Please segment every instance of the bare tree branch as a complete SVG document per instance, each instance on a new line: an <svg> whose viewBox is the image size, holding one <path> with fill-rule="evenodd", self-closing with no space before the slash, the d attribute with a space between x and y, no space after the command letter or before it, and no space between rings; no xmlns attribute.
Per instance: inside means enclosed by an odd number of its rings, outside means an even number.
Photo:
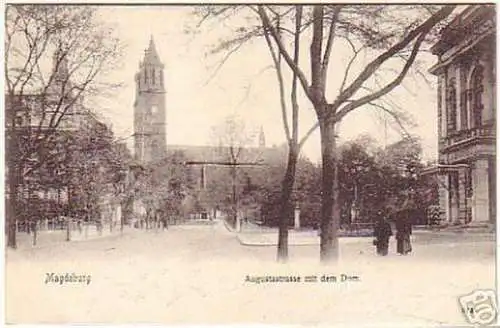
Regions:
<svg viewBox="0 0 500 328"><path fill-rule="evenodd" d="M296 147L291 147L296 145L298 141L298 134L299 108L297 98L297 81L298 77L297 73L293 70L292 83L291 99L292 105L292 143L290 143L290 151L296 151L298 155L299 149L293 149ZM294 42L294 58L293 58L295 66L299 66L300 46L300 30L302 22L302 14L303 16L302 6L298 5L296 7L295 31Z"/></svg>
<svg viewBox="0 0 500 328"><path fill-rule="evenodd" d="M384 112L390 115L394 120L403 132L404 137L408 137L411 135L406 128L404 123L401 120L401 118L397 113L382 105L374 102L370 102L366 104L382 110Z"/></svg>
<svg viewBox="0 0 500 328"><path fill-rule="evenodd" d="M270 38L268 30L264 32L265 39L267 43L269 51L270 51L272 59L274 63L277 77L278 81L279 93L281 109L282 117L285 133L286 138L288 143L292 142L291 141L291 136L290 131L287 114L287 108L285 98L284 81L279 58L280 54L276 54Z"/></svg>
<svg viewBox="0 0 500 328"><path fill-rule="evenodd" d="M317 121L306 133L301 139L299 142L298 146L298 150L300 150L304 144L312 134L313 133L314 133L319 126L319 121Z"/></svg>
<svg viewBox="0 0 500 328"><path fill-rule="evenodd" d="M354 109L364 105L365 104L381 97L393 90L397 86L399 85L406 75L412 64L418 52L421 45L425 38L426 34L421 34L417 39L413 47L413 51L401 72L394 80L381 89L376 92L353 101L341 108L335 116L335 120L338 121L342 119L345 115Z"/></svg>
<svg viewBox="0 0 500 328"><path fill-rule="evenodd" d="M341 93L334 102L333 108L337 107L352 96L360 87L383 63L401 50L403 50L408 44L421 35L425 35L439 22L450 14L454 9L456 5L447 5L429 18L423 23L406 35L402 40L395 44L367 65L357 78L352 82L350 86Z"/></svg>
<svg viewBox="0 0 500 328"><path fill-rule="evenodd" d="M258 73L253 76L252 81L251 81L246 85L245 89L245 93L241 100L235 107L235 109L238 109L248 98L250 94L250 92L253 86L254 78L258 77L270 69L274 69L276 68L272 65L269 65L260 70Z"/></svg>
<svg viewBox="0 0 500 328"><path fill-rule="evenodd" d="M352 42L347 36L346 38L345 38L352 49L354 54L349 61L345 69L344 74L340 88L340 92L344 91L345 84L349 75L352 66L358 55L364 47L359 48L361 49L356 49L355 45Z"/></svg>
<svg viewBox="0 0 500 328"><path fill-rule="evenodd" d="M264 29L268 29L277 45L280 52L290 68L291 69L296 72L300 82L306 95L311 99L311 94L309 90L309 84L303 72L298 66L294 64L293 60L282 42L276 30L272 25L268 16L263 6L259 4L258 8L258 12L263 24Z"/></svg>
<svg viewBox="0 0 500 328"><path fill-rule="evenodd" d="M239 50L244 44L243 42L238 44L232 49L226 53L215 69L203 85L203 86L207 86L213 79L231 56Z"/></svg>
<svg viewBox="0 0 500 328"><path fill-rule="evenodd" d="M336 24L341 10L342 10L342 5L335 5L333 11L333 15L331 20L328 34L328 38L322 62L322 80L326 85L328 67L329 65L329 60L331 56L331 51L332 51L336 28Z"/></svg>

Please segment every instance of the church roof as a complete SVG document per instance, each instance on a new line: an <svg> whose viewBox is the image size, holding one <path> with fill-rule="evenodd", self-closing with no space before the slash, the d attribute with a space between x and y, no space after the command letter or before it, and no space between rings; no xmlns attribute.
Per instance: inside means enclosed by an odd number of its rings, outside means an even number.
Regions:
<svg viewBox="0 0 500 328"><path fill-rule="evenodd" d="M167 145L167 155L171 155L177 152L181 152L187 161L204 162L225 162L230 161L230 151L229 147L202 146L184 145ZM282 149L282 147L246 147L241 149L241 151L236 158L238 162L266 164L287 159L286 158L286 149Z"/></svg>

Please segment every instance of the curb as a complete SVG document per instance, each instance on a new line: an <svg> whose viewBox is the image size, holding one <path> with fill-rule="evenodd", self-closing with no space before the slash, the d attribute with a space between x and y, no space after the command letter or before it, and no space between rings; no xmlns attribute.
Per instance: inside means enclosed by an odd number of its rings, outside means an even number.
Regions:
<svg viewBox="0 0 500 328"><path fill-rule="evenodd" d="M237 235L237 239L242 246L257 247L262 247L277 246L278 242L276 240L276 242L268 240L263 242L248 242L243 240L240 235ZM289 246L319 246L320 244L318 239L317 243L315 240L314 242L310 241L298 243L288 243Z"/></svg>
<svg viewBox="0 0 500 328"><path fill-rule="evenodd" d="M239 242L242 246L249 247L275 247L279 244L277 243L272 242L262 243L247 243L240 240L242 239L237 238ZM321 244L318 242L316 243L289 243L288 246L318 246Z"/></svg>
<svg viewBox="0 0 500 328"><path fill-rule="evenodd" d="M277 246L279 242L273 241L268 239L261 242L244 241L240 234L237 238L240 244L244 246L255 246L259 247L268 246ZM292 241L291 242L289 238L288 246L320 246L320 241L319 236L317 240L312 240ZM341 237L338 241L344 244L349 243L355 239L352 238L356 238L356 241L363 242L367 241L370 245L373 237Z"/></svg>
<svg viewBox="0 0 500 328"><path fill-rule="evenodd" d="M224 226L226 229L227 230L232 233L236 233L237 235L237 231L229 226L229 225L225 219L221 219L222 223L223 221ZM239 237L238 238L239 240Z"/></svg>
<svg viewBox="0 0 500 328"><path fill-rule="evenodd" d="M436 230L437 231L429 230L415 230L414 229L413 234L422 234L422 235L426 234L437 235L449 235L462 236L466 235L473 236L493 236L496 234L493 232L489 232L467 231L462 231Z"/></svg>

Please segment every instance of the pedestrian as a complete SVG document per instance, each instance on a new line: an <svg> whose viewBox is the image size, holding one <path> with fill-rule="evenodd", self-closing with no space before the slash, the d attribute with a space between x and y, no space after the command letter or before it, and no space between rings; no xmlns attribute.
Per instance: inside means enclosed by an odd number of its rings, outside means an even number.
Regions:
<svg viewBox="0 0 500 328"><path fill-rule="evenodd" d="M402 255L406 255L411 253L412 249L410 237L412 232L411 222L408 216L408 211L404 211L400 212L400 214L396 220L396 227L397 253Z"/></svg>
<svg viewBox="0 0 500 328"><path fill-rule="evenodd" d="M401 210L396 220L396 225L397 253L402 255L406 255L412 252L411 240L410 237L412 233L412 225L411 214L414 207L413 195L412 192L408 193Z"/></svg>
<svg viewBox="0 0 500 328"><path fill-rule="evenodd" d="M391 226L387 218L385 211L381 210L376 214L378 214L375 225L374 230L374 236L375 238L374 243L376 247L377 254L382 256L386 256L388 254L389 242L391 236L393 235Z"/></svg>

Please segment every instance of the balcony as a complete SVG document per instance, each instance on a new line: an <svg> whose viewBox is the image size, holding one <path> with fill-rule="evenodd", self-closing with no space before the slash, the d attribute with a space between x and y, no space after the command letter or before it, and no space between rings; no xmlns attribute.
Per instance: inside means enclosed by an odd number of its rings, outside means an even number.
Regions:
<svg viewBox="0 0 500 328"><path fill-rule="evenodd" d="M446 136L441 144L444 149L451 147L460 145L474 141L482 139L487 139L496 140L496 129L493 123L490 123L479 127L466 130L461 130L451 133Z"/></svg>

